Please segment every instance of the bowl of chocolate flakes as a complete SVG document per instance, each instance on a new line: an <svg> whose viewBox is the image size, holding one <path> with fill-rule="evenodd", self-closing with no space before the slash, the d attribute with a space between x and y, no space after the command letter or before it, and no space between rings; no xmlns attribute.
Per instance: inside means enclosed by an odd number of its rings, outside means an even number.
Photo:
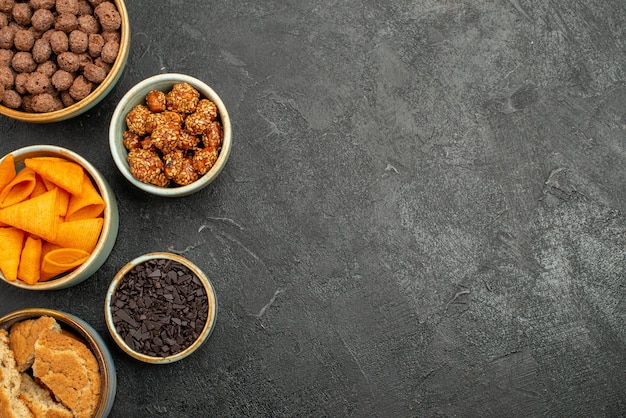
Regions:
<svg viewBox="0 0 626 418"><path fill-rule="evenodd" d="M32 0L28 1L0 0L0 114L21 121L35 123L46 123L63 121L77 116L89 110L105 98L117 83L127 63L130 45L130 25L125 3L121 0Z"/></svg>
<svg viewBox="0 0 626 418"><path fill-rule="evenodd" d="M226 165L232 145L231 122L226 107L217 93L205 83L189 75L168 73L152 76L140 82L128 91L119 102L112 116L109 131L109 143L112 156L122 175L136 187L148 193L165 197L181 197L200 191L214 181Z"/></svg>
<svg viewBox="0 0 626 418"><path fill-rule="evenodd" d="M136 258L125 265L115 276L111 283L105 298L105 320L110 333L117 345L128 355L142 362L154 364L167 364L181 360L199 349L207 340L215 327L218 307L215 290L211 282L203 272L189 260L179 255L165 252L154 252Z"/></svg>

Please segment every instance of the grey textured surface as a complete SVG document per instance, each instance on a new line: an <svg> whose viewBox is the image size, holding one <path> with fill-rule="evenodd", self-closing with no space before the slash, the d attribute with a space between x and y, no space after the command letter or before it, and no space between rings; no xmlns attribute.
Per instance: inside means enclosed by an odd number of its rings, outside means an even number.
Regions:
<svg viewBox="0 0 626 418"><path fill-rule="evenodd" d="M89 113L61 124L34 126L0 118L0 152L35 143L56 143L81 153L107 176L120 202L121 231L109 261L89 281L65 291L37 294L1 286L0 315L22 307L43 306L65 310L86 319L108 338L101 309L108 282L125 262L148 251L167 250L182 253L207 272L217 288L220 306L217 328L208 343L192 357L168 366L146 366L130 360L112 345L120 379L113 417L270 416L490 417L515 416L612 417L626 415L626 84L626 9L622 0L580 2L567 0L273 1L132 1L128 5L133 31L129 66L111 95ZM140 79L161 72L182 72L203 79L221 95L233 118L234 146L227 168L211 188L178 201L154 198L134 190L116 170L107 146L108 120L118 99Z"/></svg>

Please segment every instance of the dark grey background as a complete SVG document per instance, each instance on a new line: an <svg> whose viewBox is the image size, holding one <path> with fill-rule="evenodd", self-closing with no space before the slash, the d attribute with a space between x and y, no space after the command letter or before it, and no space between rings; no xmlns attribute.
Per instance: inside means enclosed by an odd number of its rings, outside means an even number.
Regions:
<svg viewBox="0 0 626 418"><path fill-rule="evenodd" d="M90 280L66 291L34 293L3 286L0 290L0 315L22 307L42 306L69 311L90 322L109 341L118 369L118 391L112 417L297 416L354 416L405 417L503 416L610 417L626 415L626 175L626 7L623 1L522 0L170 1L131 0L128 6L133 31L129 66L111 94L89 113L66 122L39 127L0 118L1 154L29 144L49 143L68 147L84 156L106 175L119 200L121 230L110 258ZM152 74L182 72L203 79L221 95L233 119L234 147L225 171L207 190L176 201L152 197L136 190L116 171L107 143L108 123L117 100L134 84ZM114 346L103 321L103 300L109 281L122 264L141 254L159 250L181 253L203 268L217 287L220 309L215 333L202 349L184 361L166 366L146 366L129 359Z"/></svg>

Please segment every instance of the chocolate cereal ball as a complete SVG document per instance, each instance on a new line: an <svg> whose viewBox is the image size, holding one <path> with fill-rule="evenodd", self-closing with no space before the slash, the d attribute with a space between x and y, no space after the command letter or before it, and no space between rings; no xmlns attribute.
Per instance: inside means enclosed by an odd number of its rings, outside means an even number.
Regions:
<svg viewBox="0 0 626 418"><path fill-rule="evenodd" d="M15 32L11 26L6 26L0 29L0 48L1 48L9 50L13 48L14 36Z"/></svg>
<svg viewBox="0 0 626 418"><path fill-rule="evenodd" d="M100 26L98 22L95 17L89 14L81 15L77 18L78 27L78 31L79 30L87 34L94 34L100 32Z"/></svg>
<svg viewBox="0 0 626 418"><path fill-rule="evenodd" d="M32 9L28 3L16 3L12 10L12 14L14 21L23 26L27 26L31 24L31 20L33 13Z"/></svg>
<svg viewBox="0 0 626 418"><path fill-rule="evenodd" d="M66 33L62 31L56 30L49 35L49 41L53 52L58 55L69 50L69 39Z"/></svg>
<svg viewBox="0 0 626 418"><path fill-rule="evenodd" d="M18 51L14 56L12 60L12 65L13 69L17 72L26 72L26 73L34 71L37 67L37 63L35 62L33 57L30 52Z"/></svg>
<svg viewBox="0 0 626 418"><path fill-rule="evenodd" d="M50 112L55 110L59 110L59 106L58 103L53 96L47 93L41 93L33 96L31 104L33 112L42 113Z"/></svg>
<svg viewBox="0 0 626 418"><path fill-rule="evenodd" d="M32 27L42 32L49 30L53 26L55 21L53 13L49 10L45 9L38 9L34 11L31 21Z"/></svg>
<svg viewBox="0 0 626 418"><path fill-rule="evenodd" d="M19 94L24 95L28 93L28 91L26 87L29 77L29 73L18 73L15 77L14 88Z"/></svg>
<svg viewBox="0 0 626 418"><path fill-rule="evenodd" d="M36 69L36 71L41 73L47 76L48 77L52 77L52 75L56 72L58 68L56 63L52 60L48 60L38 65Z"/></svg>
<svg viewBox="0 0 626 418"><path fill-rule="evenodd" d="M0 28L2 28L8 25L9 23L7 15L3 13L0 13Z"/></svg>
<svg viewBox="0 0 626 418"><path fill-rule="evenodd" d="M3 85L0 85L0 104L2 101L5 89Z"/></svg>
<svg viewBox="0 0 626 418"><path fill-rule="evenodd" d="M55 6L56 10L59 14L66 13L77 15L79 11L79 7L78 0L56 0L56 4Z"/></svg>
<svg viewBox="0 0 626 418"><path fill-rule="evenodd" d="M30 0L30 3L33 9L47 9L47 10L51 9L55 6L56 2L56 0Z"/></svg>
<svg viewBox="0 0 626 418"><path fill-rule="evenodd" d="M103 38L100 34L90 34L89 36L88 51L91 56L95 58L100 56L105 42Z"/></svg>
<svg viewBox="0 0 626 418"><path fill-rule="evenodd" d="M89 2L92 6L93 7L95 7L104 2L106 0L88 0Z"/></svg>
<svg viewBox="0 0 626 418"><path fill-rule="evenodd" d="M112 41L119 43L117 44L121 43L121 34L119 30L114 30L116 31L102 31L101 34L104 39L105 42Z"/></svg>
<svg viewBox="0 0 626 418"><path fill-rule="evenodd" d="M74 30L78 28L78 23L76 15L69 13L62 13L57 16L55 23L55 29L60 30L66 33L69 33Z"/></svg>
<svg viewBox="0 0 626 418"><path fill-rule="evenodd" d="M25 87L27 91L31 94L36 95L41 94L47 91L50 85L50 79L43 74L36 72L32 72L28 77Z"/></svg>
<svg viewBox="0 0 626 418"><path fill-rule="evenodd" d="M10 13L13 8L15 4L15 0L0 0L0 10L1 12Z"/></svg>
<svg viewBox="0 0 626 418"><path fill-rule="evenodd" d="M92 15L93 13L93 8L87 0L79 0L78 3L79 10L78 13L79 16L84 15Z"/></svg>
<svg viewBox="0 0 626 418"><path fill-rule="evenodd" d="M4 49L0 48L0 66L10 66L14 53L12 50L8 49Z"/></svg>
<svg viewBox="0 0 626 418"><path fill-rule="evenodd" d="M52 53L52 49L48 40L44 39L37 39L34 43L32 50L33 59L39 64L43 63L49 59Z"/></svg>
<svg viewBox="0 0 626 418"><path fill-rule="evenodd" d="M104 44L100 56L103 61L107 63L114 63L119 51L119 43L113 41L109 41Z"/></svg>
<svg viewBox="0 0 626 418"><path fill-rule="evenodd" d="M63 91L68 90L71 86L74 80L74 78L72 74L66 71L62 70L58 70L52 75L51 80L52 85L59 91Z"/></svg>
<svg viewBox="0 0 626 418"><path fill-rule="evenodd" d="M100 4L94 9L94 13L103 29L103 30L108 31L118 30L121 26L121 17L115 5L109 1L105 1Z"/></svg>
<svg viewBox="0 0 626 418"><path fill-rule="evenodd" d="M4 87L8 89L12 89L14 85L15 79L15 73L11 67L7 66L0 66L0 82Z"/></svg>
<svg viewBox="0 0 626 418"><path fill-rule="evenodd" d="M107 76L107 72L102 68L94 64L87 64L84 69L83 73L86 79L94 83L98 84L102 82Z"/></svg>
<svg viewBox="0 0 626 418"><path fill-rule="evenodd" d="M76 100L73 99L70 94L69 91L64 91L60 93L60 98L63 105L63 106L68 107L76 103Z"/></svg>
<svg viewBox="0 0 626 418"><path fill-rule="evenodd" d="M10 108L15 109L19 108L22 104L22 98L19 93L14 90L10 89L6 89L3 95L2 102L5 106Z"/></svg>
<svg viewBox="0 0 626 418"><path fill-rule="evenodd" d="M27 29L20 29L15 33L14 40L14 44L15 48L19 51L30 51L33 47L35 39L33 32Z"/></svg>
<svg viewBox="0 0 626 418"><path fill-rule="evenodd" d="M69 40L69 47L70 51L75 52L73 53L80 54L86 52L88 47L88 34L79 30L75 30L70 33L68 38Z"/></svg>
<svg viewBox="0 0 626 418"><path fill-rule="evenodd" d="M57 63L60 69L67 71L72 73L78 71L80 65L80 61L78 56L71 52L63 52L57 56Z"/></svg>
<svg viewBox="0 0 626 418"><path fill-rule="evenodd" d="M73 83L69 90L69 92L72 98L78 101L82 100L90 94L94 85L89 81L82 75L80 75L75 78Z"/></svg>

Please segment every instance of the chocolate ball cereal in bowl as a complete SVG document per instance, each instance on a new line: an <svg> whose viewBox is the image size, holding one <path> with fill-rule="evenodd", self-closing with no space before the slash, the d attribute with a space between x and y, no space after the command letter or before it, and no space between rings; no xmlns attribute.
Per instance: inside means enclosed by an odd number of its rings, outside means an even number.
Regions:
<svg viewBox="0 0 626 418"><path fill-rule="evenodd" d="M218 307L216 293L209 279L199 268L186 258L168 252L154 252L136 258L125 265L114 277L107 292L105 302L105 320L110 333L117 344L125 353L138 360L153 364L166 364L181 360L200 348L212 333L216 322Z"/></svg>
<svg viewBox="0 0 626 418"><path fill-rule="evenodd" d="M117 83L127 63L130 44L130 27L128 14L123 0L32 0L28 2L1 1L0 14L0 114L21 121L35 123L47 123L63 121L84 113L104 99Z"/></svg>
<svg viewBox="0 0 626 418"><path fill-rule="evenodd" d="M109 142L112 156L121 173L134 185L145 192L164 197L180 197L194 193L206 187L217 178L227 162L232 144L231 122L225 104L213 89L198 79L182 74L160 74L143 80L127 92L119 102L112 116L109 132Z"/></svg>
<svg viewBox="0 0 626 418"><path fill-rule="evenodd" d="M90 162L71 150L51 145L35 145L18 149L0 158L0 281L26 290L51 290L65 288L76 285L87 279L99 269L109 256L116 241L119 225L119 216L116 198L104 177Z"/></svg>
<svg viewBox="0 0 626 418"><path fill-rule="evenodd" d="M73 315L56 310L41 308L28 308L9 313L0 318L0 396L4 401L0 403L0 416L37 417L68 417L103 418L108 416L113 406L117 387L117 378L113 358L101 336L85 321Z"/></svg>

